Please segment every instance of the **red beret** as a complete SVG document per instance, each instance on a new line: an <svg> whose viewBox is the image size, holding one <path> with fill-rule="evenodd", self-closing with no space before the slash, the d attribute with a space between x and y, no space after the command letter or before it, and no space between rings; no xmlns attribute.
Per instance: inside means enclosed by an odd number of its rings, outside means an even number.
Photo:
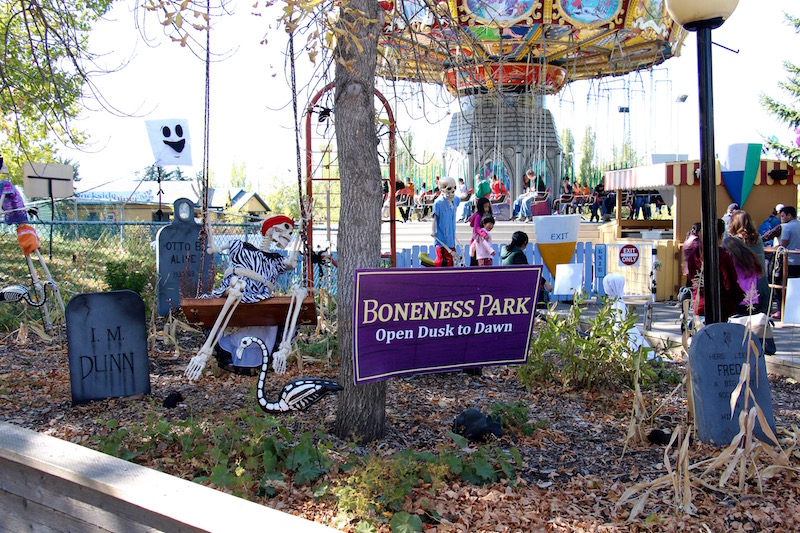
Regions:
<svg viewBox="0 0 800 533"><path fill-rule="evenodd" d="M261 229L262 236L265 235L268 230L274 226L279 224L288 223L294 229L294 223L292 219L284 215L277 215L267 218L263 223Z"/></svg>

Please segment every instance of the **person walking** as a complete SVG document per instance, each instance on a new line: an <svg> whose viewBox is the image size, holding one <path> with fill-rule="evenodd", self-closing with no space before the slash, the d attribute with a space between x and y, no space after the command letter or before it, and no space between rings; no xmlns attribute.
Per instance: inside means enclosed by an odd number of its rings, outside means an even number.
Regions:
<svg viewBox="0 0 800 533"><path fill-rule="evenodd" d="M800 251L800 222L797 221L797 215L796 208L792 206L784 206L779 212L779 216L781 220L780 245L790 251ZM788 254L788 259L787 278L796 278L800 277L800 253ZM782 301L783 296L782 291L776 291L778 295L779 308L771 317L775 319L781 319L782 317L780 306ZM783 279L781 271L776 279L776 283L781 284Z"/></svg>

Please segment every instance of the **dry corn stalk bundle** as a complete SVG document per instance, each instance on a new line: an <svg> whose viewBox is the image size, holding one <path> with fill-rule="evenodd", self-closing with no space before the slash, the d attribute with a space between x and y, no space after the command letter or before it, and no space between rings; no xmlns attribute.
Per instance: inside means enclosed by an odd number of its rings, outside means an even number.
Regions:
<svg viewBox="0 0 800 533"><path fill-rule="evenodd" d="M790 456L800 456L795 450L797 443L798 430L794 425L791 432L787 431L788 437L780 441L773 432L750 386L751 367L755 366L750 361L757 358L759 353L750 328L744 342L748 345L748 361L743 364L737 385L730 395L731 416L733 417L738 400L743 395L743 407L739 414L739 430L728 446L715 457L689 464L689 451L691 426L684 432L681 426L675 427L664 453L664 463L667 473L655 480L642 482L628 488L617 501L617 507L630 503L632 507L628 520L633 521L642 513L650 495L657 491L672 487L673 507L676 512L691 514L696 510L692 500L692 486L699 486L718 491L733 491L742 496L749 487L748 481L754 482L761 493L764 489L763 482L785 471L800 472L800 468L790 465ZM644 432L644 424L648 419L637 379L628 438L637 435L641 439ZM757 423L769 443L760 440L753 434ZM680 442L680 448L675 455L675 468L671 464L672 449L675 442ZM711 479L711 475L718 470L722 470L716 483ZM671 394L675 393L679 387L688 383L686 378ZM705 465L703 472L693 474ZM756 374L756 381L761 377Z"/></svg>

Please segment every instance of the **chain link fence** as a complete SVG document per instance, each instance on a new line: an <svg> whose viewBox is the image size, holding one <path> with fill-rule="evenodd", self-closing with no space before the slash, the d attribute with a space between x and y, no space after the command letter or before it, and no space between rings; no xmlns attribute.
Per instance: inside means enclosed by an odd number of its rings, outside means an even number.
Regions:
<svg viewBox="0 0 800 533"><path fill-rule="evenodd" d="M30 221L37 232L41 245L39 252L44 263L58 285L65 304L74 296L83 293L128 288L141 293L149 307L155 303L156 271L156 237L159 229L168 224L163 222L56 221ZM15 226L3 225L0 229L0 288L15 284L25 285L35 295L30 269L34 268L40 282L46 281L46 274L36 254L30 255L28 261L18 245ZM245 240L256 246L261 243L260 224L225 224L212 224L215 245L221 246L234 240ZM40 320L40 309L9 303L0 305L0 330L15 330L25 319ZM324 262L314 266L315 287L323 287L332 294L336 294L336 269L330 262ZM303 266L300 262L296 270L281 277L277 290L287 292L291 285L303 280ZM219 278L228 265L228 253L217 254L214 267Z"/></svg>

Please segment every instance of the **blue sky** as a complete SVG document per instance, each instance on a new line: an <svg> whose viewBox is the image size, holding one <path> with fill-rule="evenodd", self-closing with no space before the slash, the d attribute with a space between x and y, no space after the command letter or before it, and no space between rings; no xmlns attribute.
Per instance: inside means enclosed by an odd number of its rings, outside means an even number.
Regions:
<svg viewBox="0 0 800 533"><path fill-rule="evenodd" d="M193 148L193 168L183 168L193 176L202 162L205 66L202 60L163 37L157 24L145 25L154 45L146 45L137 29L129 4L117 3L106 21L99 24L92 36L92 47L110 68L128 62L121 71L101 77L96 83L110 103L133 117L115 116L102 109L85 112L79 125L88 131L94 144L86 151L65 153L81 163L80 191L99 185L108 190L128 190L134 174L152 163L153 157L145 128L145 120L179 118L188 119ZM232 163L246 163L249 180L262 191L273 178L292 180L296 178L293 118L284 54L286 39L284 30L268 30L271 19L250 15L252 2L233 4L234 16L215 21L211 48L225 59L211 64L211 119L210 164L220 182L228 178ZM610 154L611 145L620 144L627 127L638 152L683 153L698 157L696 43L693 33L686 41L680 56L649 72L601 81L574 83L546 101L560 128L571 127L578 147L587 124L598 133L598 151ZM776 84L787 76L781 65L786 59L800 64L800 38L782 19L783 10L800 17L800 8L794 0L740 0L738 8L727 23L713 32L713 41L740 52L736 54L714 45L714 94L717 153L722 153L725 145L740 142L760 142L762 135L774 135L788 142L795 135L762 110L757 97L762 91L786 100ZM436 154L442 151L449 121L446 96L433 87L425 92L439 104L431 107L417 96L400 106L395 103L400 130L413 130L417 147ZM311 69L307 62L298 62L298 78L302 84L310 78ZM321 85L315 85L298 96L301 109ZM620 104L631 108L628 118L618 112ZM258 44L265 33L271 38L268 45ZM675 103L676 96L686 94L686 103ZM423 114L428 113L428 120L412 119Z"/></svg>

